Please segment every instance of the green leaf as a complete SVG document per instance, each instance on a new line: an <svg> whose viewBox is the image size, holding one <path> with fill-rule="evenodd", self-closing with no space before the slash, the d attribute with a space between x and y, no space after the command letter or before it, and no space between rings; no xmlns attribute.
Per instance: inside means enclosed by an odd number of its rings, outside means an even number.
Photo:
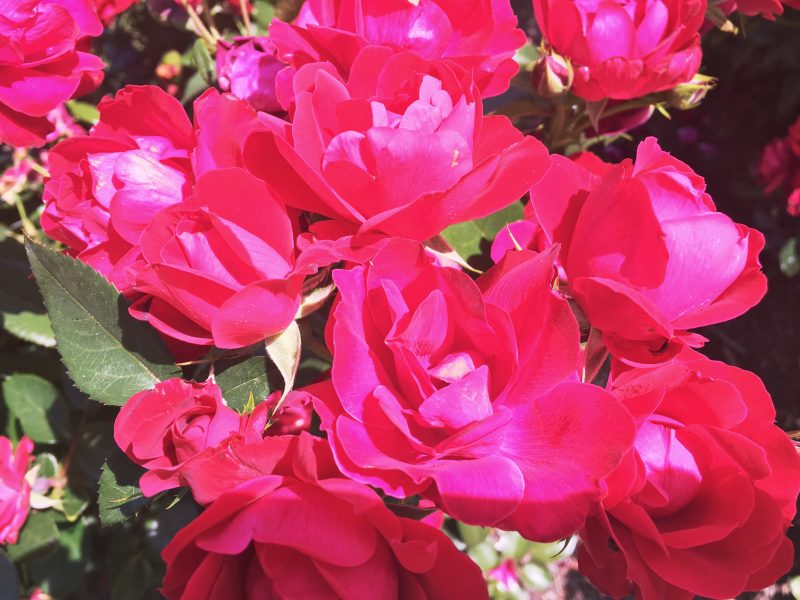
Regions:
<svg viewBox="0 0 800 600"><path fill-rule="evenodd" d="M215 362L215 380L222 391L222 395L228 406L239 412L243 411L251 393L256 404L263 401L270 392L269 382L267 376L267 360L265 356L251 356L234 361L224 360Z"/></svg>
<svg viewBox="0 0 800 600"><path fill-rule="evenodd" d="M30 512L25 524L20 532L18 543L6 546L8 554L15 562L31 560L42 556L53 550L58 542L58 530L55 523L55 516L50 510L41 512Z"/></svg>
<svg viewBox="0 0 800 600"><path fill-rule="evenodd" d="M254 0L253 20L258 27L259 32L262 33L267 31L275 13L275 6L266 0Z"/></svg>
<svg viewBox="0 0 800 600"><path fill-rule="evenodd" d="M192 51L193 64L207 85L211 85L215 79L215 67L204 41L201 38L197 38L193 46Z"/></svg>
<svg viewBox="0 0 800 600"><path fill-rule="evenodd" d="M0 241L0 272L3 276L0 280L0 322L8 332L25 341L48 347L55 347L55 339L39 291L30 275L30 266L22 245L11 239Z"/></svg>
<svg viewBox="0 0 800 600"><path fill-rule="evenodd" d="M82 493L77 493L68 487L65 491L64 495L61 499L62 503L62 508L64 515L69 523L77 521L89 505L89 499L85 497Z"/></svg>
<svg viewBox="0 0 800 600"><path fill-rule="evenodd" d="M151 388L159 381L181 375L179 368L175 366L163 342L154 329L145 323L134 319L128 313L128 302L106 280L87 265L37 243L27 242L28 253L32 267L49 312L59 351L70 375L78 388L95 400L103 403L122 406L132 394Z"/></svg>
<svg viewBox="0 0 800 600"><path fill-rule="evenodd" d="M68 437L68 413L66 405L60 397L56 388L48 381L36 375L29 374L15 373L4 380L2 384L2 393L7 406L20 421L23 432L35 442L51 444Z"/></svg>
<svg viewBox="0 0 800 600"><path fill-rule="evenodd" d="M103 466L99 482L99 515L103 527L123 522L136 515L149 501L142 493L138 483L140 477L144 470L133 463L120 450L113 450Z"/></svg>
<svg viewBox="0 0 800 600"><path fill-rule="evenodd" d="M89 103L75 100L69 100L66 104L69 111L75 119L90 125L96 124L99 119L99 112L95 106Z"/></svg>
<svg viewBox="0 0 800 600"><path fill-rule="evenodd" d="M518 201L507 207L482 219L452 225L442 232L442 236L463 259L467 260L488 252L491 242L505 225L523 218L523 207Z"/></svg>
<svg viewBox="0 0 800 600"><path fill-rule="evenodd" d="M0 551L0 600L19 600L20 596L18 579L16 569L13 563L5 552Z"/></svg>
<svg viewBox="0 0 800 600"><path fill-rule="evenodd" d="M779 253L779 262L781 271L788 277L791 278L800 273L800 256L798 256L798 242L797 238L793 238L784 244Z"/></svg>

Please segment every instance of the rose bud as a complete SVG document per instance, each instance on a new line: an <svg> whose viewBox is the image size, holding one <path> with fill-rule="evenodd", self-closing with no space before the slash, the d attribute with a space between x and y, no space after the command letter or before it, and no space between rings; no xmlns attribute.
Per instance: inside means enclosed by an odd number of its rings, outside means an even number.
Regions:
<svg viewBox="0 0 800 600"><path fill-rule="evenodd" d="M542 49L540 56L533 68L531 75L532 84L538 95L546 97L558 97L568 92L573 85L574 73L570 60L548 49Z"/></svg>

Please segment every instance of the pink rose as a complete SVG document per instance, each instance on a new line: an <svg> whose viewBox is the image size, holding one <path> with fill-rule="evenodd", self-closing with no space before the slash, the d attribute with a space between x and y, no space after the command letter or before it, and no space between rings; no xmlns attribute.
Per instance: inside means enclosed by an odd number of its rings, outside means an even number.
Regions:
<svg viewBox="0 0 800 600"><path fill-rule="evenodd" d="M559 265L569 290L594 328L601 330L604 343L615 356L639 363L664 362L686 345L702 345L705 339L686 330L728 320L740 315L760 301L766 290L766 277L761 273L757 255L765 243L762 235L718 212L705 190L705 182L686 165L660 149L654 137L640 143L635 162L626 161L614 167L606 165L599 176L577 163L556 155L547 176L531 190L531 201L537 219L551 242L560 244Z"/></svg>
<svg viewBox="0 0 800 600"><path fill-rule="evenodd" d="M301 66L294 79L296 103L291 124L263 114L263 120L273 131L252 133L245 145L246 166L270 184L290 206L317 213L348 225L352 232L373 233L424 240L435 235L449 225L491 214L520 197L529 184L538 180L550 162L545 147L532 137L525 137L504 117L483 117L480 94L465 72L456 66L427 61L409 52L397 52L385 47L369 46L360 52L346 81L327 62Z"/></svg>
<svg viewBox="0 0 800 600"><path fill-rule="evenodd" d="M225 405L219 387L212 382L197 383L184 381L180 379L170 379L156 385L154 389L141 391L130 398L118 414L114 429L115 441L131 460L148 470L140 479L140 486L145 496L152 496L164 490L183 485L182 472L187 463L209 448L213 448L227 438L243 429L247 419Z"/></svg>
<svg viewBox="0 0 800 600"><path fill-rule="evenodd" d="M608 491L601 512L587 522L580 535L584 543L579 554L580 568L600 589L618 598L634 593L637 598L691 599L697 595L712 598L734 598L744 591L757 591L771 584L792 567L794 552L785 532L795 514L795 502L800 486L800 459L788 437L774 423L775 413L770 397L757 375L708 359L692 351L685 351L677 360L656 369L626 369L618 364L610 387L635 416L639 427L633 449L616 471L606 480Z"/></svg>
<svg viewBox="0 0 800 600"><path fill-rule="evenodd" d="M27 518L29 511L30 486L25 477L27 470L32 458L31 454L34 447L33 442L25 436L18 442L16 449L12 447L11 441L6 436L0 436L0 544L15 544L18 539L18 535Z"/></svg>
<svg viewBox="0 0 800 600"><path fill-rule="evenodd" d="M121 14L138 1L136 0L94 0L95 7L99 16L106 25L110 24L117 15Z"/></svg>
<svg viewBox="0 0 800 600"><path fill-rule="evenodd" d="M162 592L168 599L189 597L199 599L314 598L449 599L470 600L488 597L480 569L439 530L419 522L394 515L371 488L343 478L335 468L325 441L305 435L288 437L285 458L277 464L263 458L272 456L272 438L250 446L249 459L261 463L237 486L226 488L197 519L179 532L161 554L168 566Z"/></svg>
<svg viewBox="0 0 800 600"><path fill-rule="evenodd" d="M282 108L276 96L275 83L276 74L287 66L275 57L275 48L269 37L237 37L231 42L220 40L217 47L216 59L218 80L221 90L230 92L236 97L247 102L256 110L270 112L280 112Z"/></svg>
<svg viewBox="0 0 800 600"><path fill-rule="evenodd" d="M310 62L330 61L346 78L357 51L368 45L380 45L409 50L428 60L445 59L462 67L470 72L483 97L497 96L507 90L511 79L519 71L513 55L525 42L525 35L517 26L517 19L508 0L422 0L418 2L403 0L309 0L303 6L293 25L274 20L269 33L278 48L280 57L296 69Z"/></svg>
<svg viewBox="0 0 800 600"><path fill-rule="evenodd" d="M575 70L573 89L575 94L590 101L637 98L654 92L665 90L692 79L699 68L702 56L699 31L705 18L706 0L636 0L632 2L612 1L588 3L575 0L533 0L536 19L547 42L560 54L570 59Z"/></svg>
<svg viewBox="0 0 800 600"><path fill-rule="evenodd" d="M367 266L333 272L340 295L329 322L326 338L333 353L332 381L308 388L341 470L352 479L375 486L394 497L421 495L453 517L466 523L512 529L533 540L554 540L571 534L582 522L600 494L598 483L628 449L633 433L629 415L610 395L598 387L578 383L579 339L577 324L566 302L552 291L553 256L516 251L475 282L457 269L437 266L420 245L397 239L389 243Z"/></svg>
<svg viewBox="0 0 800 600"><path fill-rule="evenodd" d="M140 296L130 308L131 315L148 322L165 335L192 344L225 348L244 347L281 332L294 320L299 306L303 276L295 272L294 230L284 205L271 194L265 183L238 167L206 172L198 181L190 198L155 215L142 233L138 243L141 253L133 287Z"/></svg>
<svg viewBox="0 0 800 600"><path fill-rule="evenodd" d="M65 244L70 254L89 264L122 291L129 291L135 277L134 266L139 256L138 239L157 211L182 201L190 191L196 177L208 170L238 165L240 161L238 145L256 120L255 112L246 103L210 90L195 102L195 123L193 127L179 102L157 86L126 86L113 97L104 99L99 105L100 119L88 135L70 138L54 146L50 153L51 178L44 188L45 209L41 220L44 231L51 237Z"/></svg>
<svg viewBox="0 0 800 600"><path fill-rule="evenodd" d="M0 142L16 146L39 146L45 144L45 137L54 129L47 118L48 113L73 97L92 91L102 82L104 64L100 58L87 52L90 38L102 34L103 27L90 0L12 0L4 3L0 23L0 71L3 75L0 81Z"/></svg>

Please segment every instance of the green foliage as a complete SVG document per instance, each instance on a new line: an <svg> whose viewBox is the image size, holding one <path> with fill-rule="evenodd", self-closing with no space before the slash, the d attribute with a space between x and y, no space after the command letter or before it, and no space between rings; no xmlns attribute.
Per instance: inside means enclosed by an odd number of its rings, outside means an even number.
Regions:
<svg viewBox="0 0 800 600"><path fill-rule="evenodd" d="M256 404L264 400L270 392L270 386L267 374L268 365L266 357L259 355L234 359L219 360L214 363L215 373L215 380L222 392L223 397L228 405L235 410L242 412L251 394Z"/></svg>
<svg viewBox="0 0 800 600"><path fill-rule="evenodd" d="M21 423L22 431L36 443L52 444L68 436L68 413L66 405L60 397L57 389L48 381L36 375L16 373L7 378L2 384L3 398L8 408Z"/></svg>
<svg viewBox="0 0 800 600"><path fill-rule="evenodd" d="M99 481L99 516L104 527L124 522L134 516L148 503L148 499L144 497L138 484L139 479L144 470L133 463L119 450L114 448L103 466Z"/></svg>
<svg viewBox="0 0 800 600"><path fill-rule="evenodd" d="M473 266L480 267L487 267L487 257L492 242L500 230L507 224L523 218L523 208L521 203L515 202L507 207L482 219L456 224L448 227L441 235L459 255Z"/></svg>
<svg viewBox="0 0 800 600"><path fill-rule="evenodd" d="M75 384L95 401L122 406L132 394L150 388L163 379L180 375L158 334L147 324L133 319L128 313L128 303L106 280L87 265L37 243L27 242L27 248L32 267L49 312L61 356Z"/></svg>
<svg viewBox="0 0 800 600"><path fill-rule="evenodd" d="M20 533L18 542L6 547L9 556L16 562L31 560L42 557L52 551L58 543L59 534L53 511L47 510L45 511L31 511Z"/></svg>

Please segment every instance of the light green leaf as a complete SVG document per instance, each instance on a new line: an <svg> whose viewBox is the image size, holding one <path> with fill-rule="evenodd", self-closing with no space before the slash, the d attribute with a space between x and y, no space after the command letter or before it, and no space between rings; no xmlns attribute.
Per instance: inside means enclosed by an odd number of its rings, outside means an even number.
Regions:
<svg viewBox="0 0 800 600"><path fill-rule="evenodd" d="M2 390L4 399L7 406L20 421L23 432L35 442L51 444L66 438L68 434L68 413L66 405L60 397L57 389L48 381L36 375L29 374L15 373L5 379L2 383Z"/></svg>
<svg viewBox="0 0 800 600"><path fill-rule="evenodd" d="M78 388L96 401L119 406L123 405L130 396L142 390L151 388L160 381L181 374L155 330L145 323L134 319L128 313L128 302L106 280L87 265L37 243L27 242L28 253L32 267L49 312L59 351L70 375Z"/></svg>
<svg viewBox="0 0 800 600"><path fill-rule="evenodd" d="M50 511L36 512L30 513L20 533L18 542L7 546L6 549L10 557L16 562L39 558L53 550L58 543L58 530L55 523L55 515Z"/></svg>
<svg viewBox="0 0 800 600"><path fill-rule="evenodd" d="M442 232L442 236L459 255L465 260L488 253L492 242L500 230L508 223L514 222L523 218L523 207L518 201L507 207L482 219L452 225Z"/></svg>
<svg viewBox="0 0 800 600"><path fill-rule="evenodd" d="M197 38L193 46L192 51L193 64L207 85L211 85L214 81L216 77L215 71L215 67L204 41L200 38Z"/></svg>
<svg viewBox="0 0 800 600"><path fill-rule="evenodd" d="M133 463L119 450L112 451L102 469L99 481L99 514L102 525L107 526L123 522L136 515L149 501L144 497L138 484L139 479L144 470Z"/></svg>
<svg viewBox="0 0 800 600"><path fill-rule="evenodd" d="M90 125L93 125L97 123L99 119L99 112L95 106L86 102L74 100L69 100L66 104L69 111L74 119Z"/></svg>
<svg viewBox="0 0 800 600"><path fill-rule="evenodd" d="M267 375L267 360L265 356L250 356L236 361L222 360L215 362L215 380L221 389L222 395L228 406L239 412L243 411L251 393L256 404L263 401L271 391Z"/></svg>

